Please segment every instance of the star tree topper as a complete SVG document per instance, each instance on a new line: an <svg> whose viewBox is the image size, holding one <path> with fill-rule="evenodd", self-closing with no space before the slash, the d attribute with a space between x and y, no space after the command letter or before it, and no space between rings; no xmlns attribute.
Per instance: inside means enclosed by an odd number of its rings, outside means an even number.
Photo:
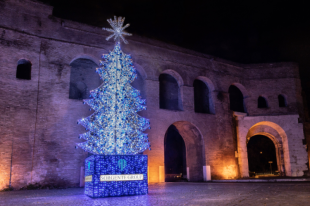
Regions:
<svg viewBox="0 0 310 206"><path fill-rule="evenodd" d="M107 20L110 25L111 25L112 29L110 28L102 28L102 29L110 32L114 34L112 34L106 38L107 41L113 37L114 35L114 41L115 41L119 42L121 38L125 44L128 44L127 40L122 36L125 35L130 36L133 34L124 31L124 29L125 29L130 26L130 24L126 24L123 28L124 20L126 19L122 17L118 17L114 16L114 20L110 19Z"/></svg>

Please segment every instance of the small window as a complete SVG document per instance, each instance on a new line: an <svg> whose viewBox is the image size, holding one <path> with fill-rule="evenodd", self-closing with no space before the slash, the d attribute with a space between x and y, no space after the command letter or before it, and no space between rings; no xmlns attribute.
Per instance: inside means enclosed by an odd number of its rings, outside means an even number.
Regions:
<svg viewBox="0 0 310 206"><path fill-rule="evenodd" d="M268 108L268 105L266 99L264 97L260 96L258 99L258 108Z"/></svg>
<svg viewBox="0 0 310 206"><path fill-rule="evenodd" d="M278 95L279 107L286 107L287 105L286 99L283 95L279 94L281 95Z"/></svg>
<svg viewBox="0 0 310 206"><path fill-rule="evenodd" d="M18 63L16 73L16 78L21 79L31 80L31 67L32 65L30 61L23 59L19 60Z"/></svg>

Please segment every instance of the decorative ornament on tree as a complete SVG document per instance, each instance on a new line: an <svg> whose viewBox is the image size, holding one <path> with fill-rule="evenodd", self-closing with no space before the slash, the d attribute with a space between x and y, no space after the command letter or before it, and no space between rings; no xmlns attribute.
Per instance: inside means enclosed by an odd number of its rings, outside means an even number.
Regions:
<svg viewBox="0 0 310 206"><path fill-rule="evenodd" d="M114 33L105 39L109 40L113 35L116 42L115 49L108 54L101 55L104 61L100 61L100 68L95 69L103 81L102 85L96 89L90 91L90 95L91 99L84 100L84 104L88 104L95 112L91 116L78 120L78 123L84 126L88 132L78 136L88 141L77 144L84 150L93 154L104 155L132 155L141 153L145 150L150 148L147 134L142 133L144 130L150 127L149 120L138 115L137 112L141 111L146 109L145 100L141 99L139 90L132 87L131 84L137 76L135 68L133 66L131 56L122 52L120 44L120 38L126 43L128 43L122 35L132 35L123 30L129 26L129 23L122 28L125 18L119 17L114 17L114 20L110 19L108 21L113 29L102 28Z"/></svg>
<svg viewBox="0 0 310 206"><path fill-rule="evenodd" d="M120 37L124 42L125 44L129 44L128 43L123 36L124 35L131 36L132 34L126 32L123 30L130 26L130 24L127 24L123 27L122 27L124 23L125 18L119 17L118 16L118 20L116 16L114 16L114 20L110 19L107 20L113 29L107 28L103 28L103 30L105 30L114 33L106 38L107 41L113 37L114 35L114 41L120 42L119 41Z"/></svg>

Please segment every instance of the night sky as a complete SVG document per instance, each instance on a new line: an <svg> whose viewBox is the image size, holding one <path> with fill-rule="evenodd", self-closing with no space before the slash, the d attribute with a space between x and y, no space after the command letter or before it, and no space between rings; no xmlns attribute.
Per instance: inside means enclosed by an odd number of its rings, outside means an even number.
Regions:
<svg viewBox="0 0 310 206"><path fill-rule="evenodd" d="M112 0L108 1L102 0L40 0L54 6L53 16L81 22L101 27L110 27L106 20L116 15L126 17L125 23L132 24L126 31L139 35L159 40L204 53L240 63L265 63L287 61L293 61L299 64L303 88L307 95L310 107L310 11L306 0L303 4L296 1L270 0L229 0L197 1L181 0L177 1L171 0Z"/></svg>

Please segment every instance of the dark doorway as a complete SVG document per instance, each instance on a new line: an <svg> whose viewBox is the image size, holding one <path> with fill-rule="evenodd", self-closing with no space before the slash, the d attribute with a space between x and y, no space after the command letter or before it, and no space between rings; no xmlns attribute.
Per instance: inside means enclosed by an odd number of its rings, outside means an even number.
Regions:
<svg viewBox="0 0 310 206"><path fill-rule="evenodd" d="M165 146L164 152L165 168L165 181L168 182L180 181L184 181L187 173L186 166L186 152L185 143L182 137L179 133L177 129L174 125L171 125L168 129L166 133L164 146Z"/></svg>
<svg viewBox="0 0 310 206"><path fill-rule="evenodd" d="M207 86L203 81L199 80L196 79L194 82L193 87L194 85L194 98L195 112L198 113L210 113L210 106L209 101L210 103L209 96L209 90Z"/></svg>
<svg viewBox="0 0 310 206"><path fill-rule="evenodd" d="M261 175L277 175L279 174L278 170L276 152L275 146L272 140L269 138L265 136L261 135L257 135L252 137L251 137L247 145L248 157L249 168L249 172L250 176Z"/></svg>
<svg viewBox="0 0 310 206"><path fill-rule="evenodd" d="M244 98L242 93L239 89L239 88L233 85L232 84L229 88L230 107L230 110L238 112L247 112L245 111L244 102Z"/></svg>
<svg viewBox="0 0 310 206"><path fill-rule="evenodd" d="M160 107L161 109L176 110L182 110L182 107L179 95L179 86L175 78L172 76L168 74L162 74L159 76L160 88Z"/></svg>

